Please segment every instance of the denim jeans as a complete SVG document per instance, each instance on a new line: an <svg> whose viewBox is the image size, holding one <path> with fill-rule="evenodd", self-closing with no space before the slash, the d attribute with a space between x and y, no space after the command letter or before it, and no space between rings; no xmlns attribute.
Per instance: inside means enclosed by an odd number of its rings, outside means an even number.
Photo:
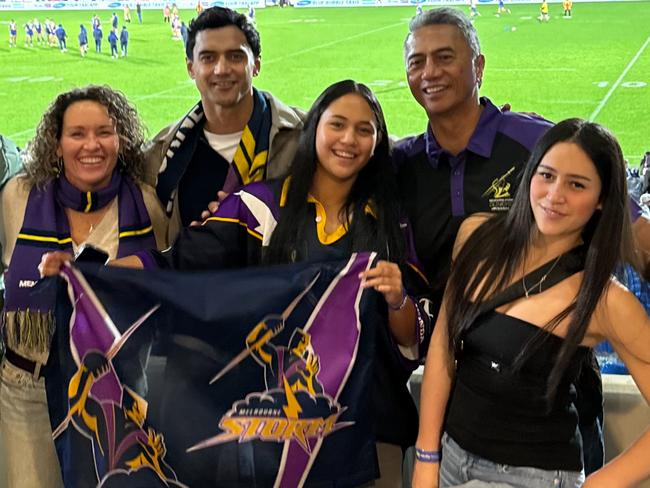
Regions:
<svg viewBox="0 0 650 488"><path fill-rule="evenodd" d="M454 440L445 433L442 439L442 459L440 469L440 488L459 486L467 484L467 487L516 488L580 488L584 482L585 477L583 472L555 470L547 470L530 467L513 466L495 463L470 453L461 448Z"/></svg>
<svg viewBox="0 0 650 488"><path fill-rule="evenodd" d="M6 485L10 488L62 488L61 472L53 442L43 378L36 380L28 373L3 360L0 366L0 451L4 457L6 468Z"/></svg>

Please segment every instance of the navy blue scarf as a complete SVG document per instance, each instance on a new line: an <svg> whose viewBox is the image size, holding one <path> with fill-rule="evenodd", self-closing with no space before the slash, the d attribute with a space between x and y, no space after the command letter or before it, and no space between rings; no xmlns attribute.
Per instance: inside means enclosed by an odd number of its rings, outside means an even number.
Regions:
<svg viewBox="0 0 650 488"><path fill-rule="evenodd" d="M265 179L270 140L271 120L271 107L261 92L253 88L253 96L254 104L253 111L244 131L226 178L223 188L215 188L215 196L219 190L230 193L244 185ZM176 189L188 166L191 162L200 133L203 130L205 115L200 101L186 116L182 121L163 159L156 189L160 200L166 208L167 214L171 215Z"/></svg>

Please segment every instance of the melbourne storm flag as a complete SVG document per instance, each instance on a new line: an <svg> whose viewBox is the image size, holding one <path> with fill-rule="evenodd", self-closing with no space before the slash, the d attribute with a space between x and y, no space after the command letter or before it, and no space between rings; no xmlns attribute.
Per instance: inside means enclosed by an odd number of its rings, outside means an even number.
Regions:
<svg viewBox="0 0 650 488"><path fill-rule="evenodd" d="M295 265L237 271L192 274L161 271L141 271L90 266L68 267L62 270L71 304L57 307L57 328L46 378L51 421L66 487L245 487L356 486L374 479L378 473L374 445L371 395L376 327L385 327L375 291L362 291L358 274L371 266L372 254L358 254L343 262ZM146 367L152 344L164 354L150 359L158 367Z"/></svg>

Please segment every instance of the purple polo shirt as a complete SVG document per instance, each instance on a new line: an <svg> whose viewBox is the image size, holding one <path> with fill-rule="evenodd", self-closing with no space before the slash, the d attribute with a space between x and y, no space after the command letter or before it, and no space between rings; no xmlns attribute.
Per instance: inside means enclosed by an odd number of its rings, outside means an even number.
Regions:
<svg viewBox="0 0 650 488"><path fill-rule="evenodd" d="M510 208L518 183L520 173L538 139L552 124L546 120L512 112L503 113L486 98L480 98L483 109L477 125L465 150L455 156L440 147L430 127L422 134L399 141L393 151L398 184L407 216L412 224L416 251L435 293L441 296L448 277L452 248L459 226L466 216L478 212L503 212Z"/></svg>

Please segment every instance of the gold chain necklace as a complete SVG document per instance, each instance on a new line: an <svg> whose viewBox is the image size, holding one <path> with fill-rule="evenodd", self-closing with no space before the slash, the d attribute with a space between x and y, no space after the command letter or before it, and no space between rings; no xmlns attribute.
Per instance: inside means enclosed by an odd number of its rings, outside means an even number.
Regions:
<svg viewBox="0 0 650 488"><path fill-rule="evenodd" d="M529 298L529 295L537 286L539 290L538 294L542 292L542 285L548 276L555 267L563 255L561 253L553 263L550 269L542 276L538 282L534 284L529 288L526 287L525 280L525 274L522 278L522 285L526 298Z"/></svg>

